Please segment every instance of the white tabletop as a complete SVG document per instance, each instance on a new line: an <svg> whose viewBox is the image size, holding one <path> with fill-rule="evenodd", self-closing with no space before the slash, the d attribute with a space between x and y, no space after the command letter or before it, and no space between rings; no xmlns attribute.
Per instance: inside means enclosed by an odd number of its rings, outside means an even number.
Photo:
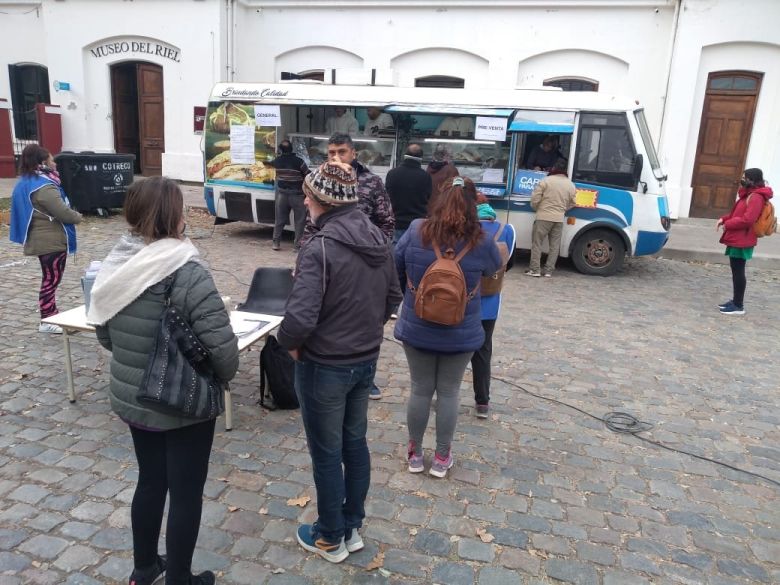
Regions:
<svg viewBox="0 0 780 585"><path fill-rule="evenodd" d="M278 316L240 311L231 311L230 318L231 325L238 338L238 351L243 351L256 342L264 337L280 324L283 318ZM95 327L87 323L85 305L80 306L44 319L42 322L58 325L69 332L95 332Z"/></svg>

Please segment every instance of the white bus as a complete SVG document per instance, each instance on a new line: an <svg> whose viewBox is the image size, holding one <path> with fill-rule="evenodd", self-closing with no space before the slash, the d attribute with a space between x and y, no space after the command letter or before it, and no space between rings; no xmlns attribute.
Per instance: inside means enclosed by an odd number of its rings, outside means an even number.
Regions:
<svg viewBox="0 0 780 585"><path fill-rule="evenodd" d="M500 219L515 225L518 249L530 249L533 217L529 199L534 186L546 174L534 158L545 138L556 144L554 156L568 160L568 174L578 187L577 206L566 214L560 256L570 257L582 273L608 276L620 268L626 255L646 255L658 252L669 238L670 216L664 185L666 178L660 167L642 108L632 100L591 92L564 92L554 89L484 90L325 85L317 82L280 84L220 83L213 88L206 117L204 143L205 198L210 212L220 221L274 222L274 168L267 164L276 156L278 142L287 137L296 151L312 168L325 160L330 129L337 113L348 118L359 161L384 178L411 141L423 145L425 167L436 149L445 151L462 176L471 178L489 198Z"/></svg>

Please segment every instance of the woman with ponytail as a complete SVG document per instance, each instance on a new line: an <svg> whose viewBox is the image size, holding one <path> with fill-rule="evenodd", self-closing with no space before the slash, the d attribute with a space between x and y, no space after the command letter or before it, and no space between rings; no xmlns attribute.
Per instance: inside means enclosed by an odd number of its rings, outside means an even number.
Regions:
<svg viewBox="0 0 780 585"><path fill-rule="evenodd" d="M494 240L485 236L476 212L476 190L472 181L466 178L456 177L444 183L439 194L433 197L429 205L427 218L414 220L396 246L395 254L397 271L401 282L409 282L404 294L404 306L395 327L395 337L402 342L410 369L411 389L407 410L409 438L407 453L409 472L414 473L424 472L423 438L428 422L433 394L437 396L436 415L436 449L429 471L432 476L444 478L453 464L451 445L457 421L460 399L460 385L466 368L474 352L482 346L485 338L481 316L480 296L476 293L467 303L463 320L455 325L441 325L418 317L415 312L415 294L413 288L418 286L425 272L438 259L433 247L437 247L444 253L451 248L456 256L467 249L460 262L468 291L478 290L481 277L493 275L501 267L502 260Z"/></svg>

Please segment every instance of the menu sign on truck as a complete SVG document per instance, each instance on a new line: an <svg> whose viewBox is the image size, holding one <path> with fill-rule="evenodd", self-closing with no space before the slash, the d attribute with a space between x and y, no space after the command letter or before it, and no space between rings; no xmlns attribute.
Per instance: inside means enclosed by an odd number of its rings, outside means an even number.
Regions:
<svg viewBox="0 0 780 585"><path fill-rule="evenodd" d="M263 127L278 127L282 125L279 105L255 105L254 108L255 122L256 126Z"/></svg>
<svg viewBox="0 0 780 585"><path fill-rule="evenodd" d="M506 140L507 122L507 118L477 116L474 137L475 139L502 142Z"/></svg>

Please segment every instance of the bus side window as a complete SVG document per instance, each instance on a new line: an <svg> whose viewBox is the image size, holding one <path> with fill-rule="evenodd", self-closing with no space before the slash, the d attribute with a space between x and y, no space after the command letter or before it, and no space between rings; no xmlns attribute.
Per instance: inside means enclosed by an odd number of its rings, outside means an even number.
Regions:
<svg viewBox="0 0 780 585"><path fill-rule="evenodd" d="M573 180L593 184L636 189L633 174L636 151L630 136L625 114L609 114L583 113L577 145Z"/></svg>

